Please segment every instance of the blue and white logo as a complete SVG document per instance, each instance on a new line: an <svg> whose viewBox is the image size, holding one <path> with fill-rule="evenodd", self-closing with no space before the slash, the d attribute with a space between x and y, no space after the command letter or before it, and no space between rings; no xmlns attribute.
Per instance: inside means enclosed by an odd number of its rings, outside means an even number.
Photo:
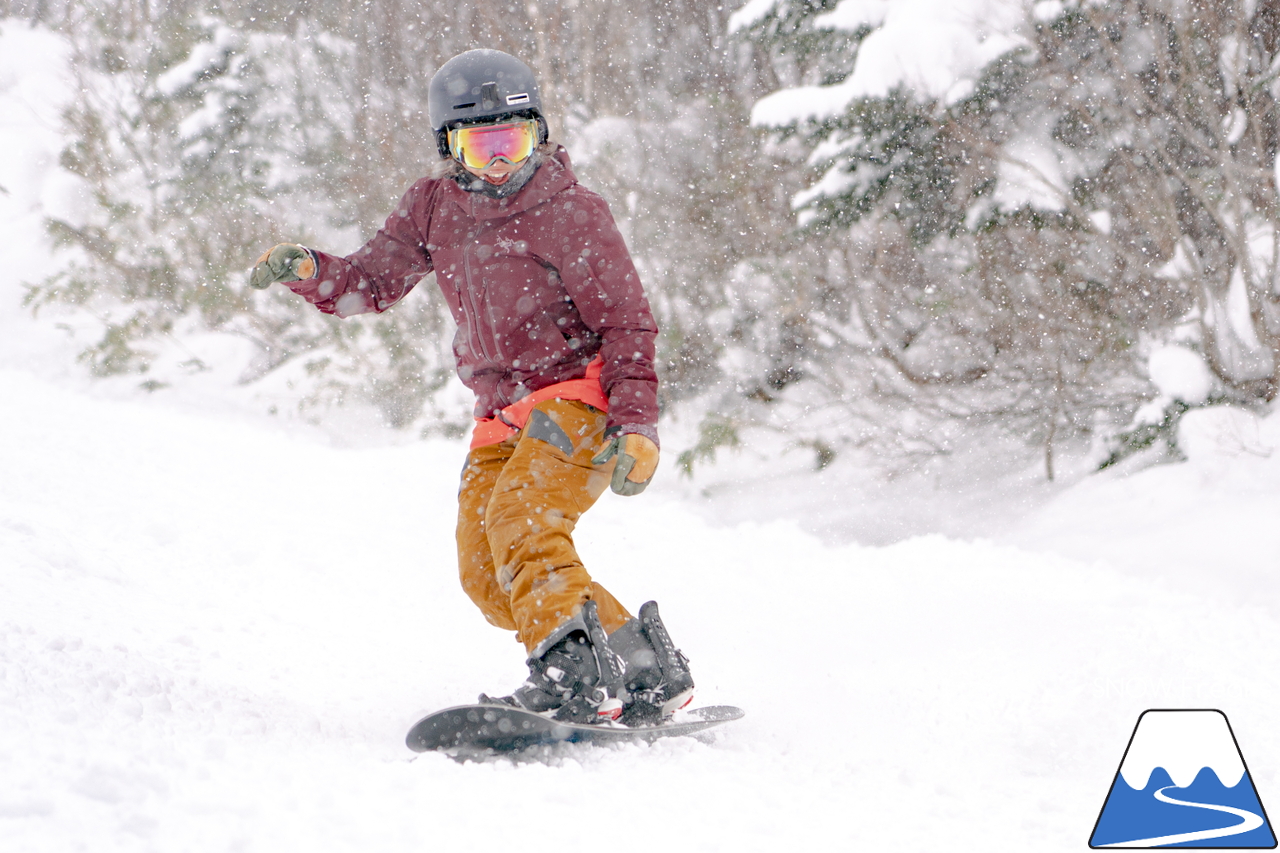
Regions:
<svg viewBox="0 0 1280 853"><path fill-rule="evenodd" d="M1167 847L1224 848L1276 848L1277 842L1226 716L1218 710L1149 710L1141 714L1088 844L1092 848L1150 848Z"/></svg>

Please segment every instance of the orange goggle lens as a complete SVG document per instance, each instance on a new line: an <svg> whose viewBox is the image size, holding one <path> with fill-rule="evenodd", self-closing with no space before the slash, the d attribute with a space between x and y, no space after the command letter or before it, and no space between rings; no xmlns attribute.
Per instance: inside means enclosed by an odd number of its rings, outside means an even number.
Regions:
<svg viewBox="0 0 1280 853"><path fill-rule="evenodd" d="M476 125L451 129L448 133L450 151L453 157L468 167L475 169L484 169L498 159L502 159L514 165L528 158L533 152L537 143L537 123L534 119L493 125Z"/></svg>

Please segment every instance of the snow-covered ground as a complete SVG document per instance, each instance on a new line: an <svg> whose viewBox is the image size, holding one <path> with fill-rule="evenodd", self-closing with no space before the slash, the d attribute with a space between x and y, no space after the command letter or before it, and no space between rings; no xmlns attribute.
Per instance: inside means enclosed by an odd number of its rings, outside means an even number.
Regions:
<svg viewBox="0 0 1280 853"><path fill-rule="evenodd" d="M447 441L411 442L361 425L317 427L267 418L229 383L168 389L149 396L80 376L65 332L18 309L22 282L40 274L42 211L67 195L48 156L47 123L32 69L51 43L18 49L11 27L0 40L0 153L0 347L0 849L17 851L560 850L589 846L612 850L1083 850L1139 713L1148 708L1220 708L1229 716L1264 805L1280 803L1280 717L1276 710L1280 639L1275 571L1280 560L1280 420L1224 411L1198 412L1186 422L1187 464L1077 479L1073 484L890 486L837 466L822 475L786 472L754 477L749 449L687 482L671 471L642 498L606 497L581 525L579 545L595 574L631 605L656 597L678 642L692 659L702 704L739 704L748 716L708 737L611 748L560 747L520 760L465 763L404 748L404 731L424 712L515 686L523 674L521 647L483 622L454 581L453 498L464 447Z"/></svg>

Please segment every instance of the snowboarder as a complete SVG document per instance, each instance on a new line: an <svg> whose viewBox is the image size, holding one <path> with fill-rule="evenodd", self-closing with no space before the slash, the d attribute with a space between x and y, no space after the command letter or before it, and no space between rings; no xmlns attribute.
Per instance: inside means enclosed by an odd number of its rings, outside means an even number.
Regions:
<svg viewBox="0 0 1280 853"><path fill-rule="evenodd" d="M262 255L249 277L256 289L280 282L322 311L342 317L388 310L432 270L458 327L453 345L459 377L477 396L471 446L461 478L457 538L461 585L491 624L514 632L528 652L529 679L510 696L480 700L513 705L575 722L610 720L654 722L690 702L694 686L685 658L674 648L653 601L641 608L638 620L586 572L571 540L577 520L609 486L620 495L636 495L648 485L658 464L656 326L633 263L603 199L578 183L564 148L550 142L535 76L525 63L497 50L471 50L446 62L429 82L428 113L441 159L430 174L411 187L373 239L344 258L295 244L278 244Z"/></svg>

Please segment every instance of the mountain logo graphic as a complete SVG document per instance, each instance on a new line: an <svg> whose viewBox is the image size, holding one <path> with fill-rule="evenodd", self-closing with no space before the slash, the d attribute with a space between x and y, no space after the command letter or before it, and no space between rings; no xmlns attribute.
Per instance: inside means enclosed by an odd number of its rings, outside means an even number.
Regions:
<svg viewBox="0 0 1280 853"><path fill-rule="evenodd" d="M1226 716L1219 710L1147 710L1140 716L1094 828L1089 844L1091 848L1152 848L1175 847L1226 849L1274 849L1278 844Z"/></svg>

